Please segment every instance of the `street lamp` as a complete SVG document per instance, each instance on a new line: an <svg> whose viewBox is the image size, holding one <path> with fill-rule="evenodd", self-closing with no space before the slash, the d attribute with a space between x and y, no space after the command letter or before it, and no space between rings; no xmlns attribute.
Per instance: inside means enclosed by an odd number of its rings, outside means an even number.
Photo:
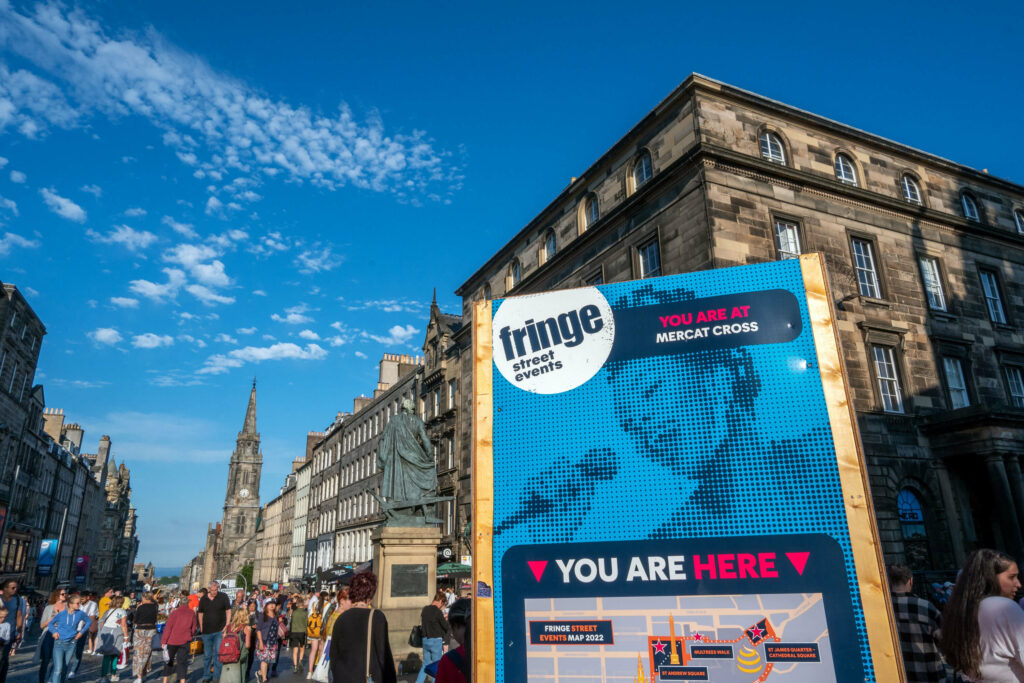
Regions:
<svg viewBox="0 0 1024 683"><path fill-rule="evenodd" d="M245 589L247 596L249 592L249 587L245 575L239 572L233 572L218 580L218 584L219 583L226 580L227 578L237 576L242 578Z"/></svg>

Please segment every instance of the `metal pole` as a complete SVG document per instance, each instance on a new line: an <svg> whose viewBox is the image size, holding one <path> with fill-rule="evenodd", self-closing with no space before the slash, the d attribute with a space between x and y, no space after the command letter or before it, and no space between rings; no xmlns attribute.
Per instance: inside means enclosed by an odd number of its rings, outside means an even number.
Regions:
<svg viewBox="0 0 1024 683"><path fill-rule="evenodd" d="M64 543L63 535L65 530L68 511L70 504L70 499L69 504L65 506L60 529L58 536L58 545L55 560L54 575L54 585L60 582L59 572L60 556L63 549Z"/></svg>

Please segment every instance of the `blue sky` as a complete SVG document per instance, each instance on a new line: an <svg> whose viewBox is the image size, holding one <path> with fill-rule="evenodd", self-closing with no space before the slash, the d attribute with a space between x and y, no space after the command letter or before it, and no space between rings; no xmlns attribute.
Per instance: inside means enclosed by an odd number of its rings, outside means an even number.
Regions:
<svg viewBox="0 0 1024 683"><path fill-rule="evenodd" d="M140 513L141 559L164 567L183 563L201 548L206 522L220 519L228 459L242 421L251 378L259 378L259 419L264 451L263 500L275 495L308 430L323 428L360 393L372 390L381 353L418 351L433 287L444 310L459 312L454 288L693 70L1006 178L1024 183L1019 140L1023 102L1020 4L1006 3L945 10L933 3L862 4L848 14L826 5L519 3L506 9L478 4L355 3L146 3L32 4L0 0L0 278L20 286L48 328L39 367L48 402L85 426L89 451L105 432L133 472L134 501Z"/></svg>

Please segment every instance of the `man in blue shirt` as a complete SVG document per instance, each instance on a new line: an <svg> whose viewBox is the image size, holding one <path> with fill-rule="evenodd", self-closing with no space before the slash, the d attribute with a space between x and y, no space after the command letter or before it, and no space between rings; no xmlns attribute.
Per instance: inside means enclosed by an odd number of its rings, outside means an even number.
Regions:
<svg viewBox="0 0 1024 683"><path fill-rule="evenodd" d="M6 683L9 661L9 656L19 641L24 623L26 612L24 602L21 597L17 595L18 583L16 579L7 579L0 587L0 600L9 612L3 622L10 625L10 640L3 646L6 651L0 659L0 683Z"/></svg>
<svg viewBox="0 0 1024 683"><path fill-rule="evenodd" d="M80 609L81 600L79 596L75 595L68 600L66 609L55 616L51 621L46 631L55 639L53 653L53 669L51 683L65 683L67 674L74 657L78 640L86 636L93 620Z"/></svg>

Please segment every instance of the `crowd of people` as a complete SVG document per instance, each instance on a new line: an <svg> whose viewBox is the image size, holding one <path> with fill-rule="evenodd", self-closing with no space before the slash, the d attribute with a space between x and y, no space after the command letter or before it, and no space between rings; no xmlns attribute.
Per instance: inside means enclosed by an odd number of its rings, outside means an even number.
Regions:
<svg viewBox="0 0 1024 683"><path fill-rule="evenodd" d="M371 607L378 580L371 571L354 575L349 585L337 591L234 590L226 594L216 581L199 591L126 593L111 587L100 594L66 588L55 589L46 600L34 600L18 595L18 583L11 579L0 585L0 683L6 683L10 657L22 646L33 623L38 623L39 637L34 646L33 663L38 665L38 683L66 683L76 678L84 657L100 657L100 683L116 682L129 667L134 683L141 683L151 672L162 671L163 683L185 683L191 663L201 661L199 683L245 683L252 679L264 683L291 667L290 673L320 683L365 683L371 676L374 683L397 683L397 674L389 638L386 614ZM469 601L441 591L424 612L427 625L423 659L439 683L468 682L466 628L469 618Z"/></svg>

